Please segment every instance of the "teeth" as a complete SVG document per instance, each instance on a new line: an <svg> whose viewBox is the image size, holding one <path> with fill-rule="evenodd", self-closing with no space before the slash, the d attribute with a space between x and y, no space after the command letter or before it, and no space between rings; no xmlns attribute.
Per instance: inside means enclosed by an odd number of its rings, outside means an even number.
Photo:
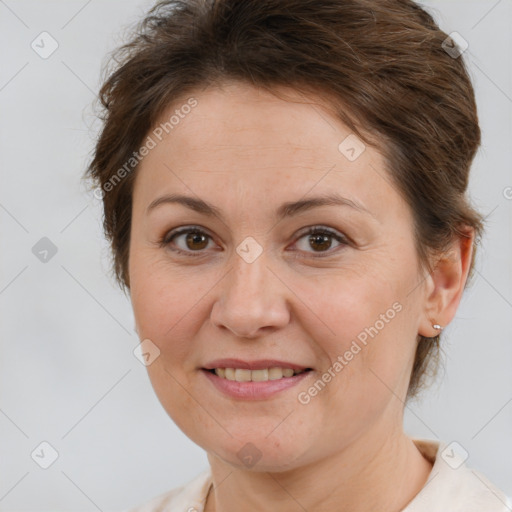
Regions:
<svg viewBox="0 0 512 512"><path fill-rule="evenodd" d="M284 377L286 378L303 372L303 370L295 370L288 368L271 367L273 368L254 370L227 368L215 368L215 374L220 377L229 380L241 382L248 382L250 381L257 382L280 379Z"/></svg>
<svg viewBox="0 0 512 512"><path fill-rule="evenodd" d="M242 369L235 369L234 376L234 380L238 381L239 382L246 382L251 381L251 372L250 370Z"/></svg>
<svg viewBox="0 0 512 512"><path fill-rule="evenodd" d="M269 373L268 369L263 369L259 370L254 370L250 372L251 374L251 380L254 381L267 381L269 378Z"/></svg>

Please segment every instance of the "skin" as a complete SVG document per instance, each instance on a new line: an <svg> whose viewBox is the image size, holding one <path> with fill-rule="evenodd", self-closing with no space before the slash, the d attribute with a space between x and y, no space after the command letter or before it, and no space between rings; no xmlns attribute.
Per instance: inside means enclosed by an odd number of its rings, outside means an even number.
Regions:
<svg viewBox="0 0 512 512"><path fill-rule="evenodd" d="M146 369L160 402L181 430L208 453L214 485L206 504L206 512L336 510L359 512L371 510L400 511L423 488L432 467L402 430L404 404L414 357L417 335L434 336L433 322L446 326L454 316L467 278L473 238L455 240L449 252L441 256L430 275L421 270L414 246L411 210L391 183L382 154L369 145L355 161L349 161L337 147L352 132L324 108L320 100L286 90L286 100L246 84L232 83L196 92L197 106L140 162L134 188L129 264L130 292L139 339L151 339L161 353ZM199 370L209 361L225 356L249 360L271 358L297 363L314 369L299 385L264 400L251 401L229 398L219 392ZM366 327L372 326L397 302L403 307L307 405L299 403L297 395L318 380ZM370 214L347 206L323 206L277 221L273 214L283 202L308 198L334 191L362 205ZM197 213L182 205L166 203L146 212L149 203L170 192L207 200L222 212L222 218ZM199 225L208 236L188 243L185 233L162 247L158 242L173 229ZM302 234L308 226L326 227L348 238L346 245L332 237L323 245ZM250 235L264 251L253 263L247 263L235 250ZM246 467L236 453L251 442L262 456L255 466ZM161 119L166 120L179 105L173 105ZM172 248L178 248L194 255L178 255Z"/></svg>

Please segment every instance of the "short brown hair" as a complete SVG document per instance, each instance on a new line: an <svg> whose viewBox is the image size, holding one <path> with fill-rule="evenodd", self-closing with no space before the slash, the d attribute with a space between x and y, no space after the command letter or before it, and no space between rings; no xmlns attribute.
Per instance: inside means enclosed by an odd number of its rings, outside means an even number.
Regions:
<svg viewBox="0 0 512 512"><path fill-rule="evenodd" d="M117 50L114 56L115 70L109 71L100 92L103 127L86 174L103 190L104 230L111 243L115 276L123 289L129 288L128 264L133 185L137 164L132 162L133 172L126 172L126 164L165 110L179 99L202 88L237 80L272 92L283 86L327 100L337 117L366 142L379 148L385 157L391 179L411 208L415 224L415 242L421 267L432 270L430 255L447 248L454 236L465 236L460 227L469 226L475 230L474 255L483 230L483 218L471 205L466 195L470 166L481 140L473 88L462 57L445 52L447 36L424 9L409 0L170 0L158 2L138 25L131 41ZM434 361L432 377L438 368L439 336L428 338L418 335L416 356L408 390L408 398L415 397ZM470 278L473 272L474 256L470 268Z"/></svg>

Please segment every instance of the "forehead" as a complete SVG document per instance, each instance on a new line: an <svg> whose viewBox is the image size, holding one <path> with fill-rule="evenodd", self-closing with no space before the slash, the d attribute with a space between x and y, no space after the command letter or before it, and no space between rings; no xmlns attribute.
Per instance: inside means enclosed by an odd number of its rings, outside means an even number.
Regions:
<svg viewBox="0 0 512 512"><path fill-rule="evenodd" d="M148 200L169 187L177 187L199 195L216 195L224 199L238 197L239 202L256 195L267 199L278 194L281 200L288 192L290 201L309 192L322 193L336 191L349 198L356 198L364 204L372 198L379 208L395 192L389 180L382 155L374 148L363 144L350 129L328 111L321 100L290 89L278 90L286 99L279 98L267 91L243 84L231 84L194 93L169 107L149 135L156 139L154 133L160 126L161 138L140 164L137 180ZM196 102L194 108L184 108L192 99Z"/></svg>
<svg viewBox="0 0 512 512"><path fill-rule="evenodd" d="M223 148L228 148L232 152L236 150L245 154L249 152L258 152L261 158L267 152L278 153L283 150L308 151L311 155L314 149L324 151L331 141L337 146L336 140L341 136L350 134L350 130L340 123L335 123L320 103L322 99L315 97L306 97L301 93L292 89L278 88L275 92L287 99L283 99L268 91L245 84L235 83L200 91L193 96L197 103L195 107L181 119L170 135L184 149L201 152L206 145L211 149L216 149L222 152ZM175 103L162 117L164 121L173 112L180 109L180 103ZM333 140L325 140L328 132L333 136ZM183 99L181 105L187 100Z"/></svg>

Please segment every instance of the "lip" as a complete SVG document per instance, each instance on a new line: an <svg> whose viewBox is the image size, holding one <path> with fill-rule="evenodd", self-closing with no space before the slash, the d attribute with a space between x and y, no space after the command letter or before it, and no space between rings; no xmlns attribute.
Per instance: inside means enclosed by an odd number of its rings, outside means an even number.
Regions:
<svg viewBox="0 0 512 512"><path fill-rule="evenodd" d="M220 391L224 394L232 398L247 400L263 400L271 397L285 390L292 388L308 377L313 372L309 371L290 377L284 377L280 379L256 382L241 382L228 380L220 377L204 368L200 372ZM262 368L252 368L256 370ZM215 366L219 368L224 366ZM262 367L267 369L267 366Z"/></svg>
<svg viewBox="0 0 512 512"><path fill-rule="evenodd" d="M283 361L268 359L262 360L248 361L232 358L228 358L226 359L217 359L206 364L202 369L211 370L217 368L233 368L253 370L265 369L274 367L287 368L298 370L304 370L310 367Z"/></svg>

